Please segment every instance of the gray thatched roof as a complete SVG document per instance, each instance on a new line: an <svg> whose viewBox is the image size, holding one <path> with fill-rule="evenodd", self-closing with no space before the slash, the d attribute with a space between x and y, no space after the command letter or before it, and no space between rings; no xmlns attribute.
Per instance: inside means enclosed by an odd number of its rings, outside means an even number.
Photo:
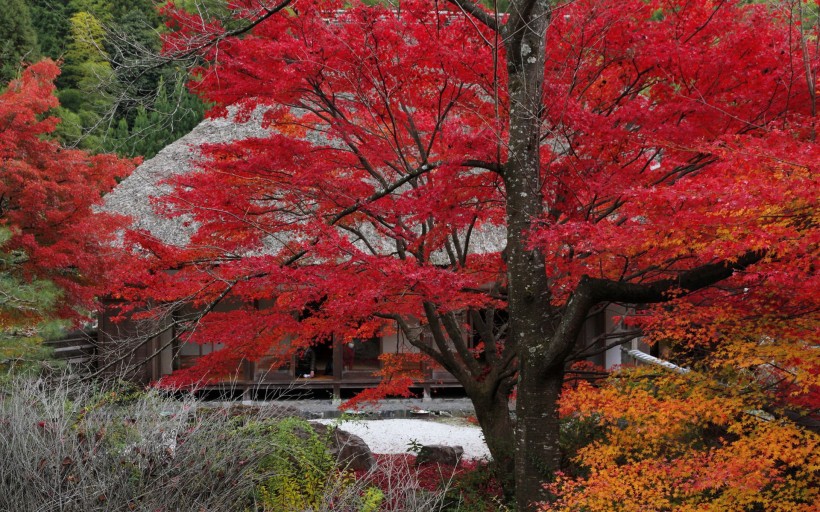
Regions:
<svg viewBox="0 0 820 512"><path fill-rule="evenodd" d="M228 118L206 119L193 129L190 133L167 146L156 155L139 166L110 193L106 195L102 210L127 215L133 219L133 227L146 230L163 242L181 247L187 244L196 227L185 222L191 220L184 217L170 218L157 214L152 203L152 198L162 197L172 192L172 187L164 182L173 176L186 174L194 170L194 162L199 155L198 148L204 144L226 142L254 137L264 137L269 132L261 127L260 116L256 114L247 123L238 123Z"/></svg>
<svg viewBox="0 0 820 512"><path fill-rule="evenodd" d="M199 154L198 148L204 144L227 142L249 138L266 136L269 132L261 126L262 111L258 110L247 122L240 123L232 119L231 114L226 118L206 119L188 134L163 149L155 156L136 168L134 172L106 196L101 210L127 215L133 219L133 227L146 230L163 242L180 247L187 245L197 226L186 215L170 218L157 213L154 204L154 200L172 193L172 187L165 183L171 177L192 172ZM503 250L506 240L506 229L502 226L484 225L472 232L470 247L472 253L489 253ZM367 243L357 240L352 240L364 250L368 246L386 254L395 252L394 242L379 236L373 226L365 225L360 227L359 232L367 239ZM274 251L285 245L287 232L278 235L279 240L271 239L267 241L267 250ZM446 253L442 252L432 258L438 263L447 263ZM322 134L315 135L324 138Z"/></svg>

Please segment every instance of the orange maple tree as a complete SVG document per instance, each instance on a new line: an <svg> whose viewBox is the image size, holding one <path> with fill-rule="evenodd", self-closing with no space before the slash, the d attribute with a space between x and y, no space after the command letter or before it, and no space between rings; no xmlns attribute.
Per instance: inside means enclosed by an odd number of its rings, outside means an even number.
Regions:
<svg viewBox="0 0 820 512"><path fill-rule="evenodd" d="M651 367L618 372L602 387L596 388L584 383L562 397L562 410L568 425L589 424L593 433L574 456L573 470L562 472L547 488L558 498L542 510L578 510L601 511L626 510L813 510L820 495L817 484L820 440L816 415L786 417L785 411L796 411L793 402L785 409L777 405L782 398L774 380L761 378L759 373L734 370L721 365L720 372L697 371L681 375ZM816 406L818 389L815 376L814 384L804 384L808 389L788 393L788 398L812 395Z"/></svg>
<svg viewBox="0 0 820 512"><path fill-rule="evenodd" d="M646 305L644 317L634 319L649 337L717 353L753 373L755 361L800 368L797 387L810 386L816 373L817 257L817 26L804 23L801 2L767 5L728 1L628 0L620 3L580 0L559 5L537 0L512 0L508 15L467 1L400 1L397 7L326 0L236 1L230 3L232 18L224 22L172 8L167 52L205 59L193 87L215 106L211 115L228 115L240 123L259 116L269 135L204 147L198 170L171 179L175 192L162 201L165 214L190 216L196 229L185 246L168 246L146 232L131 232L129 240L147 254L145 275L130 275L139 284L118 291L132 301L186 301L199 311L190 341L221 343L224 347L166 381L173 385L233 374L241 358L259 359L290 335L294 346L316 343L333 335L352 338L396 329L425 357L454 374L471 400L508 494L514 487L520 511L549 496L541 485L561 466L559 403L568 364L593 350L576 342L586 318L610 304ZM386 379L382 392L406 392L406 379ZM516 387L515 426L508 407ZM216 307L228 299L238 306L229 311ZM616 335L603 341L614 345L625 340ZM621 402L627 411L638 397Z"/></svg>

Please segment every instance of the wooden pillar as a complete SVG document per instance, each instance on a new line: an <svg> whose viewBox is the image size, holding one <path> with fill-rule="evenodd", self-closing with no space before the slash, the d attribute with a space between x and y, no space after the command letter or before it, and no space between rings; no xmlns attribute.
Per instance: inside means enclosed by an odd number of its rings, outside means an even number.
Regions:
<svg viewBox="0 0 820 512"><path fill-rule="evenodd" d="M333 376L334 382L341 382L343 378L343 340L334 334L333 339L332 363L333 365Z"/></svg>
<svg viewBox="0 0 820 512"><path fill-rule="evenodd" d="M161 344L161 340L159 336L154 336L151 340L148 347L149 348L148 355L157 353L157 355L151 359L150 364L151 371L150 380L152 383L161 377L161 365L160 356L157 352Z"/></svg>
<svg viewBox="0 0 820 512"><path fill-rule="evenodd" d="M250 384L255 385L257 384L256 375L257 375L258 365L256 361L248 361L248 380Z"/></svg>

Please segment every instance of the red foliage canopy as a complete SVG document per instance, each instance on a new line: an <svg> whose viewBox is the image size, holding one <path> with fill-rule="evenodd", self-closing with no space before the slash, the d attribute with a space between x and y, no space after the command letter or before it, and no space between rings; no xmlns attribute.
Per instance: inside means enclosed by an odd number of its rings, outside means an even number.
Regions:
<svg viewBox="0 0 820 512"><path fill-rule="evenodd" d="M767 5L728 1L628 0L621 2L579 0L547 8L548 2L514 0L509 18L482 10L469 1L402 1L397 8L328 0L284 0L276 4L241 0L231 2L235 18L226 23L172 10L168 52L201 53L208 60L192 86L215 105L211 115L227 115L239 122L260 117L270 136L204 146L198 171L178 176L162 207L168 215L189 214L197 226L187 247L167 247L141 232L131 238L158 258L147 260L152 269L175 268L173 275L155 271L125 293L131 299L188 300L207 313L191 338L225 345L171 381L181 383L233 373L239 357L259 358L290 333L300 345L335 334L349 337L393 329L458 378L474 401L495 457L511 447L511 422L492 413L505 410L512 386L519 384L517 477L529 480L520 508L530 505L539 473L557 460L555 403L567 362L584 354L575 341L586 317L608 303L663 305L637 320L650 336L722 351L723 363L751 369L773 361L800 367L791 399L806 395L818 377L816 263L818 253L817 30L802 23L800 3ZM510 328L494 328L478 310L509 307ZM478 357L460 311L468 311L484 350ZM245 306L217 313L215 305L230 296Z"/></svg>
<svg viewBox="0 0 820 512"><path fill-rule="evenodd" d="M62 292L56 313L61 318L76 320L87 318L95 309L95 297L105 289L107 272L122 258L113 246L114 230L125 223L114 216L94 213L93 207L101 202L102 195L116 186L116 179L128 176L136 162L120 159L113 155L90 155L82 151L64 148L46 137L56 126L58 119L49 115L49 110L57 106L53 82L60 71L54 62L46 60L30 66L0 94L0 224L12 231L12 237L3 250L17 254L15 272L19 272L25 280L39 279L54 282Z"/></svg>
<svg viewBox="0 0 820 512"><path fill-rule="evenodd" d="M150 290L159 298L195 297L203 306L226 291L248 303L270 301L274 308L209 315L196 339L223 342L228 349L200 368L213 372L222 361L230 368L238 356L258 357L286 332L302 334L305 339L384 328L385 318L425 318L424 301L443 312L500 305L487 283L505 284L502 254L507 196L503 184L509 125L505 51L494 32L457 8L421 1L403 2L399 10L325 2L300 2L266 19L241 37L226 37L206 53L212 63L193 86L217 106L211 115L234 115L239 122L260 115L271 136L205 147L201 170L177 178L177 191L164 207L171 214L189 213L200 224L186 249L159 248L145 237L141 241L164 255L157 265L182 269L172 277L156 274ZM569 3L555 11L547 35L543 110L541 144L541 183L545 214L531 224L530 243L544 252L553 305L561 308L583 275L619 285L665 285L641 289L646 302L667 301L681 273L720 261L763 261L737 274L722 288L703 291L691 300L736 308L743 315L776 309L795 315L814 309L817 280L809 265L817 250L816 211L816 52L792 11L723 2L634 1L614 6L592 0ZM182 11L173 11L168 50L187 50L204 36L225 36L228 30ZM290 314L322 298L324 306L307 322L297 323ZM235 3L237 19L256 13L250 4ZM773 296L788 281L791 294Z"/></svg>

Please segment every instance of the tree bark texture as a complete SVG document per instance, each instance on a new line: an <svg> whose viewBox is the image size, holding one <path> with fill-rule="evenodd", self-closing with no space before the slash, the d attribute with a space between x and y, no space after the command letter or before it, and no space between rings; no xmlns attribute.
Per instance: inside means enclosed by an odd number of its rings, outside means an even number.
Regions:
<svg viewBox="0 0 820 512"><path fill-rule="evenodd" d="M504 29L509 86L510 108L509 156L504 175L507 198L507 262L509 285L509 309L512 341L518 346L519 364L518 394L516 408L516 441L515 464L516 504L519 511L531 510L534 503L544 500L543 482L557 469L559 462L557 402L563 376L563 360L555 357L557 351L551 346L555 332L549 286L542 252L529 247L528 236L532 225L544 212L540 173L541 117L545 53L545 37L550 18L550 5L547 0L529 1L522 0L511 4L509 19Z"/></svg>
<svg viewBox="0 0 820 512"><path fill-rule="evenodd" d="M493 460L493 469L507 499L513 499L515 487L515 435L512 419L509 410L509 397L506 393L490 395L486 393L470 397L475 409L476 416Z"/></svg>

